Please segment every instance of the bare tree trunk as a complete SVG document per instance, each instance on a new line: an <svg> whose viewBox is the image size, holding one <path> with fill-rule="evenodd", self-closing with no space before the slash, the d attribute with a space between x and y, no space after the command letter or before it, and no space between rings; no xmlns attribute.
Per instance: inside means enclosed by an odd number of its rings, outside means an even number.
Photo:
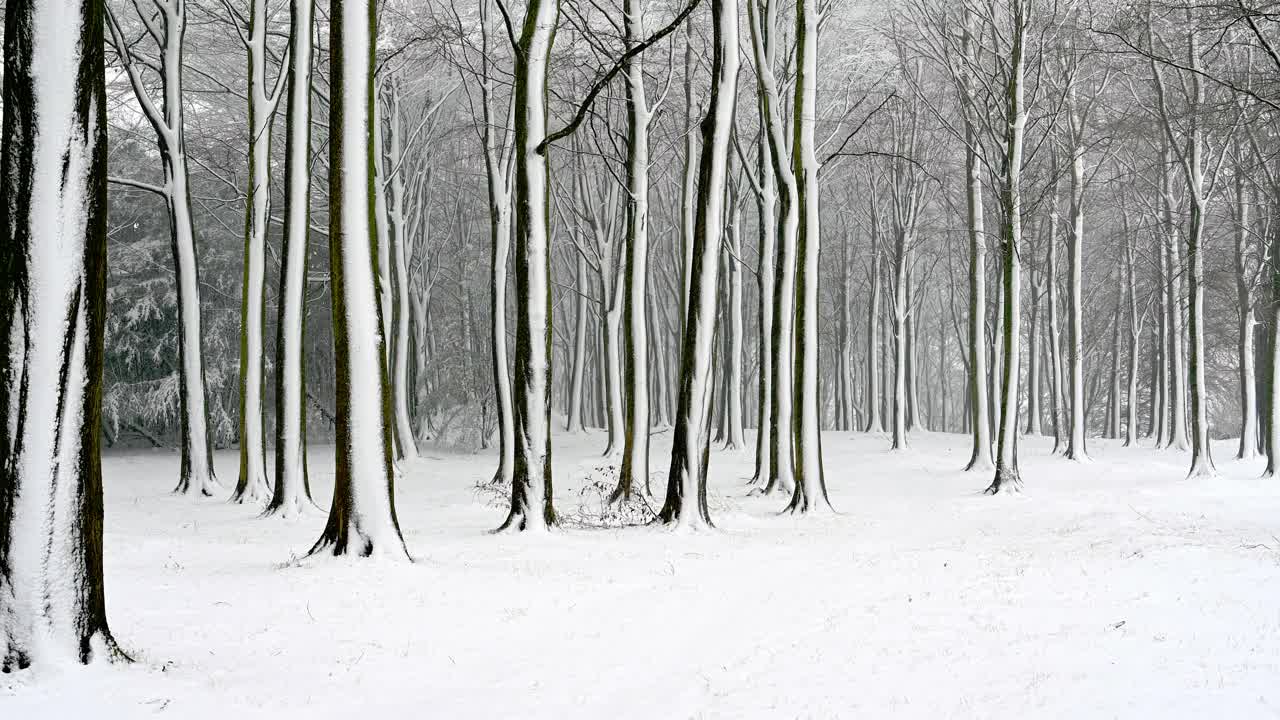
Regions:
<svg viewBox="0 0 1280 720"><path fill-rule="evenodd" d="M650 429L649 394L647 294L648 224L648 126L650 119L640 58L637 56L627 61L624 72L626 93L628 138L627 148L626 249L624 328L626 354L628 359L623 456L618 486L613 495L615 499L629 500L634 483L642 481L647 492L649 483L649 437ZM643 27L643 10L639 0L623 0L624 36L628 50L636 43Z"/></svg>
<svg viewBox="0 0 1280 720"><path fill-rule="evenodd" d="M330 273L332 278L332 314L336 363L336 462L334 494L328 521L310 554L408 557L394 508L393 431L385 336L384 307L378 283L376 249L378 235L374 210L377 178L370 141L375 116L373 49L376 32L374 9L367 0L332 0L330 133L329 198Z"/></svg>
<svg viewBox="0 0 1280 720"><path fill-rule="evenodd" d="M795 462L794 493L788 508L792 512L803 513L830 509L825 483L821 445L821 413L819 395L819 286L821 241L820 226L820 194L815 137L817 105L819 21L818 0L800 0L796 4L796 69L793 129L793 173L796 184L795 205L799 213L796 249L797 267L795 294L796 329L795 334L794 394L798 400L794 408Z"/></svg>
<svg viewBox="0 0 1280 720"><path fill-rule="evenodd" d="M707 114L701 125L702 143L693 242L693 261L682 354L679 410L673 436L673 448L665 503L659 515L661 522L694 528L711 525L706 498L706 477L709 449L709 424L711 367L714 336L716 291L728 149L736 100L738 65L738 10L736 0L712 0L713 52Z"/></svg>
<svg viewBox="0 0 1280 720"><path fill-rule="evenodd" d="M306 458L306 417L305 308L310 231L311 167L311 84L313 53L314 0L292 0L287 105L284 228L277 329L275 379L276 387L276 424L274 490L265 512L291 518L314 507L308 481Z"/></svg>
<svg viewBox="0 0 1280 720"><path fill-rule="evenodd" d="M990 494L1019 489L1021 482L1017 457L1021 303L1020 298L1020 261L1022 226L1021 174L1026 113L1023 100L1024 88L1024 43L1026 31L1030 24L1031 7L1018 0L1011 6L1010 75L1007 89L1005 118L1007 122L1002 163L1004 170L1002 194L1002 239L1004 286L1003 319L1004 343L1003 377L1001 402L1002 408L994 479L986 491Z"/></svg>
<svg viewBox="0 0 1280 720"><path fill-rule="evenodd" d="M128 660L117 648L106 619L102 559L102 480L100 454L102 385L107 273L107 130L101 1L26 0L8 4L5 30L3 103L4 111L0 213L0 351L0 489L0 670L4 673L63 661Z"/></svg>
<svg viewBox="0 0 1280 720"><path fill-rule="evenodd" d="M206 385L203 361L199 269L194 223L192 215L186 150L183 96L183 66L184 40L187 23L186 0L156 0L155 5L164 22L158 23L160 76L163 80L159 109L151 98L118 24L108 6L106 10L111 29L113 45L124 66L132 88L145 116L155 130L164 174L164 185L156 189L165 199L168 206L172 253L174 258L178 315L178 376L180 415L180 477L174 492L209 497L219 485L213 470L209 438Z"/></svg>
<svg viewBox="0 0 1280 720"><path fill-rule="evenodd" d="M552 321L550 301L549 206L547 199L548 170L545 154L537 148L547 134L547 69L560 7L551 0L530 0L526 6L525 20L515 54L514 76L515 230L515 274L518 294L514 383L515 456L510 513L499 529L537 530L557 523L553 503L550 422L550 400Z"/></svg>

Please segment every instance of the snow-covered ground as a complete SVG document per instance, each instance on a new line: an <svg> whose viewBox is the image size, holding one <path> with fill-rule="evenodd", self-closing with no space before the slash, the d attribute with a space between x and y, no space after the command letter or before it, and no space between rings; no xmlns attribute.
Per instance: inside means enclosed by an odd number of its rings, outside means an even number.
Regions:
<svg viewBox="0 0 1280 720"><path fill-rule="evenodd" d="M137 664L38 671L0 678L0 718L60 718L93 707L95 717L252 718L655 718L1008 717L1244 718L1280 716L1280 481L1256 479L1262 465L1233 462L1231 442L1215 446L1222 479L1186 481L1186 455L1091 441L1094 463L1081 465L1049 457L1046 440L1024 439L1021 446L1025 491L1021 496L981 496L988 478L961 473L968 441L962 436L916 435L908 452L890 453L884 437L828 433L823 437L828 485L837 514L799 519L775 514L784 500L744 496L751 452L712 455L714 532L690 535L652 529L562 530L542 536L486 534L504 515L476 499L474 484L493 472L493 456L424 452L396 488L398 514L416 563L324 560L292 563L319 535L324 513L297 521L258 518L244 506L172 496L178 457L169 453L114 454L106 458L106 581L109 622ZM597 465L603 437L560 434L556 438L557 503L562 512L575 509L584 469ZM327 508L332 453L318 448L310 461L313 490ZM223 484L235 483L236 454L225 451L215 459ZM669 432L656 437L653 470L666 471Z"/></svg>

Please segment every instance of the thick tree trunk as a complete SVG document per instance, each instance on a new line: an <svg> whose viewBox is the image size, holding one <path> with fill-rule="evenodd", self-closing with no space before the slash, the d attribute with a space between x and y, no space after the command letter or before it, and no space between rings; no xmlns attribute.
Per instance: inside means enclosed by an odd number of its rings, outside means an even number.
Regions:
<svg viewBox="0 0 1280 720"><path fill-rule="evenodd" d="M106 307L107 127L103 48L103 9L100 1L20 0L8 4L4 50L3 127L0 184L0 345L6 362L0 363L0 593L1 670L5 673L33 666L127 658L117 649L106 620L102 559L102 482L100 456L103 345Z"/></svg>
<svg viewBox="0 0 1280 720"><path fill-rule="evenodd" d="M335 486L328 522L309 554L408 557L394 507L393 425L387 363L383 298L377 268L376 248L378 236L374 208L377 179L370 139L374 127L373 48L376 24L370 0L331 0L331 73L329 199L330 274L332 279L332 316L336 362Z"/></svg>

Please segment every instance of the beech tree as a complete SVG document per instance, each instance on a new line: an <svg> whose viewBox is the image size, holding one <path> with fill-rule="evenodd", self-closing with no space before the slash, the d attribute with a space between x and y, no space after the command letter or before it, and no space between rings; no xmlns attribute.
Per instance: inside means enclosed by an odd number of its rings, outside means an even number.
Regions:
<svg viewBox="0 0 1280 720"><path fill-rule="evenodd" d="M147 191L162 197L167 205L179 311L178 326L178 381L181 410L180 443L182 459L176 492L208 497L219 486L213 470L209 438L202 342L200 272L189 182L183 87L185 36L187 29L187 0L160 0L154 15L134 5L143 32L137 39L128 37L108 4L105 8L112 44L143 114L154 131L164 173L164 185L154 185L130 178L113 177L111 181ZM153 74L161 87L158 102L152 95L143 73ZM140 47L148 39L155 44L155 57L145 55Z"/></svg>
<svg viewBox="0 0 1280 720"><path fill-rule="evenodd" d="M101 419L107 252L107 137L102 3L55 0L17 0L6 7L4 58L4 119L0 145L3 197L0 214L0 343L4 344L0 370L0 518L0 630L5 638L0 668L4 673L70 658L83 664L95 660L126 660L108 628L103 577Z"/></svg>
<svg viewBox="0 0 1280 720"><path fill-rule="evenodd" d="M408 557L394 507L393 425L383 317L387 310L381 300L374 193L377 180L371 143L375 120L373 45L376 25L374 9L367 0L332 0L329 10L332 24L330 56L329 245L337 388L335 486L327 524L309 554Z"/></svg>

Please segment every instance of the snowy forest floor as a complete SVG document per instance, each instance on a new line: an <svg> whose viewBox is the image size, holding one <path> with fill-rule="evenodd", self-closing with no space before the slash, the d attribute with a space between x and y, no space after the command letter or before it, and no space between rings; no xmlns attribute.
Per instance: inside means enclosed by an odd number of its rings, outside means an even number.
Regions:
<svg viewBox="0 0 1280 720"><path fill-rule="evenodd" d="M108 619L135 665L46 670L0 678L0 717L363 718L1008 717L1276 717L1280 707L1280 481L1257 479L1263 464L1232 461L1234 442L1215 445L1221 479L1186 481L1187 455L1094 440L1090 465L1050 457L1045 438L1025 438L1021 444L1024 493L996 498L979 494L990 478L961 472L969 447L964 436L916 434L908 452L892 453L884 436L824 434L825 467L835 514L801 518L777 515L782 497L746 497L751 451L712 453L713 532L689 535L647 528L558 531L544 536L488 535L505 513L478 500L474 483L493 474L494 456L424 451L397 486L397 510L414 563L324 560L292 563L319 536L323 512L298 520L259 519L252 508L170 495L179 459L169 452L111 454L104 458ZM585 471L599 464L604 436L558 434L554 451L558 510L574 511ZM327 508L332 478L331 448L312 449L313 494ZM663 486L670 433L654 437L655 490ZM215 458L223 484L234 484L238 456L231 450Z"/></svg>

